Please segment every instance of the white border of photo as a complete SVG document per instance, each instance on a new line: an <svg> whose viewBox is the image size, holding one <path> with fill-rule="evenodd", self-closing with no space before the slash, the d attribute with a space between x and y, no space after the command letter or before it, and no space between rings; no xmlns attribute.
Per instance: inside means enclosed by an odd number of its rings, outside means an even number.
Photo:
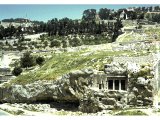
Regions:
<svg viewBox="0 0 160 120"><path fill-rule="evenodd" d="M1 4L160 4L160 1L158 0L1 0L0 3Z"/></svg>
<svg viewBox="0 0 160 120"><path fill-rule="evenodd" d="M153 4L159 4L160 6L160 0L1 0L0 3L1 4ZM149 120L159 118L159 116L131 116L133 117L123 116L124 117L120 116L73 116L43 116L39 115L41 116L10 116L4 117L6 116L0 116L0 119L3 120L31 120L29 119L38 120L76 120L74 119L79 120L111 120L109 119L116 120Z"/></svg>

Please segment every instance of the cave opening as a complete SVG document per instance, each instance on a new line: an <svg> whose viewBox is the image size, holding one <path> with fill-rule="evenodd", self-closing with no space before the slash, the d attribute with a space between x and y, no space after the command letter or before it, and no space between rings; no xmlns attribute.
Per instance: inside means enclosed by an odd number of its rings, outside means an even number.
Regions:
<svg viewBox="0 0 160 120"><path fill-rule="evenodd" d="M75 102L71 101L73 102L65 101L53 101L55 102L51 102L50 105L51 108L56 108L58 110L63 110L61 109L68 111L78 111L78 108L80 104L79 101L73 101Z"/></svg>
<svg viewBox="0 0 160 120"><path fill-rule="evenodd" d="M52 98L49 98L45 99L40 99L35 101L34 104L49 104L50 106L50 108L54 108L58 110L63 110L61 109L68 111L78 111L79 104L80 106L79 100L72 101L68 101L62 100L64 101L60 100L56 100Z"/></svg>

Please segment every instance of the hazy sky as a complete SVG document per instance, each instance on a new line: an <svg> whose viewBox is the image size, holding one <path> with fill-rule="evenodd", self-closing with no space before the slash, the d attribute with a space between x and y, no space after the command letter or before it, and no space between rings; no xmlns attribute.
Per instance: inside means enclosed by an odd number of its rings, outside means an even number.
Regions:
<svg viewBox="0 0 160 120"><path fill-rule="evenodd" d="M53 18L62 18L67 17L73 19L80 19L82 16L82 14L85 9L89 9L93 8L97 10L97 11L101 8L106 8L115 9L124 8L140 6L152 6L150 5L115 5L2 5L1 3L0 8L0 20L7 18L26 18L26 15L28 19L34 20L47 21Z"/></svg>

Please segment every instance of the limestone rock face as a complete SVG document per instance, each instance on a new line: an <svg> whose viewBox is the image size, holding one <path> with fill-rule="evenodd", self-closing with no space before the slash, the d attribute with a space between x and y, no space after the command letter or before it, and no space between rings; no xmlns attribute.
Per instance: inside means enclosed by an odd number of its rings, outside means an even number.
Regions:
<svg viewBox="0 0 160 120"><path fill-rule="evenodd" d="M112 91L108 92L109 91L104 90L100 92L92 89L87 89L87 91L84 96L84 98L80 100L80 104L79 109L83 112L88 112L93 113L103 110L119 109L123 109L127 107L127 102L126 98L127 92Z"/></svg>
<svg viewBox="0 0 160 120"><path fill-rule="evenodd" d="M24 85L12 85L9 87L0 86L0 92L2 93L0 96L0 101L3 102L9 102L13 103L18 102L23 102L27 103L39 101L51 100L70 101L77 101L81 98L82 98L84 91L85 93L85 88L87 88L89 79L91 79L94 72L94 71L90 69L86 69L84 70L80 70L74 71L70 73L63 76L59 79L54 81L46 81L48 80L41 81L37 81L33 83Z"/></svg>
<svg viewBox="0 0 160 120"><path fill-rule="evenodd" d="M127 62L125 65L127 70L127 73L130 74L137 74L140 70L140 66L138 64L134 63Z"/></svg>
<svg viewBox="0 0 160 120"><path fill-rule="evenodd" d="M137 80L137 84L142 85L143 85L147 84L147 80L146 82L145 78L141 77L138 77Z"/></svg>
<svg viewBox="0 0 160 120"><path fill-rule="evenodd" d="M106 74L110 74L119 75L126 74L126 69L122 64L116 63L113 63L105 65L105 72Z"/></svg>
<svg viewBox="0 0 160 120"><path fill-rule="evenodd" d="M150 83L154 81L153 76L152 69L149 65L141 66L136 65L135 68L138 70L133 70L137 72L133 72L129 71L130 75L129 73L129 77L128 80L129 78L128 85L129 85L128 90L128 103L129 105L138 106L144 106L153 105L153 87ZM148 79L151 77L153 79Z"/></svg>
<svg viewBox="0 0 160 120"><path fill-rule="evenodd" d="M87 92L80 101L80 103L79 110L83 112L91 113L95 113L104 109L103 108L102 105L101 107L99 101L96 99L95 98L93 94L94 93L90 93L93 91L87 91Z"/></svg>

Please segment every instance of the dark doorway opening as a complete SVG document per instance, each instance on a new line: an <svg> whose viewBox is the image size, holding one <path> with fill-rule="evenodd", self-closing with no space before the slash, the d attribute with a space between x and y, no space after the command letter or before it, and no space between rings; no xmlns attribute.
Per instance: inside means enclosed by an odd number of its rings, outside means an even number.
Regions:
<svg viewBox="0 0 160 120"><path fill-rule="evenodd" d="M125 80L121 80L121 90L126 90L126 86L125 83L126 85Z"/></svg>
<svg viewBox="0 0 160 120"><path fill-rule="evenodd" d="M108 80L108 89L113 90L113 80Z"/></svg>
<svg viewBox="0 0 160 120"><path fill-rule="evenodd" d="M102 84L99 84L99 89L102 89Z"/></svg>
<svg viewBox="0 0 160 120"><path fill-rule="evenodd" d="M115 90L119 90L119 80L115 80Z"/></svg>

